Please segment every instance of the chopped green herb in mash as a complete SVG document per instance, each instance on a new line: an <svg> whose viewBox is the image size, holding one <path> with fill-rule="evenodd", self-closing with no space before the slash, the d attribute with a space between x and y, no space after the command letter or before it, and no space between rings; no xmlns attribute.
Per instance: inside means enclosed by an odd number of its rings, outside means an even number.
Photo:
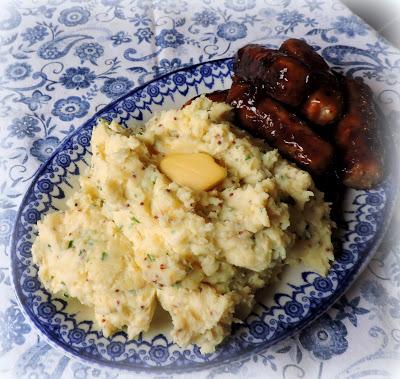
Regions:
<svg viewBox="0 0 400 379"><path fill-rule="evenodd" d="M38 224L38 236L32 245L33 260L38 265L40 278L51 293L65 293L93 309L95 318L106 336L125 329L131 339L148 330L158 302L170 314L173 322L172 337L180 346L196 343L204 353L212 352L230 332L232 322L237 318L246 316L252 309L255 291L273 281L286 264L296 265L302 263L325 275L333 258L331 236L332 223L329 218L329 206L323 199L323 194L316 189L310 175L284 160L278 152L260 144L234 128L230 106L223 103L214 103L202 96L183 109L166 111L154 116L137 135L122 128L114 121L110 123L101 120L93 131L91 145L93 153L88 171L80 177L80 187L68 201L66 210L49 214ZM208 191L195 190L171 180L160 170L159 163L165 156L174 154L205 153L227 171L217 185ZM191 168L187 163L176 171L189 176L189 182L195 182ZM238 314L237 309L247 310Z"/></svg>

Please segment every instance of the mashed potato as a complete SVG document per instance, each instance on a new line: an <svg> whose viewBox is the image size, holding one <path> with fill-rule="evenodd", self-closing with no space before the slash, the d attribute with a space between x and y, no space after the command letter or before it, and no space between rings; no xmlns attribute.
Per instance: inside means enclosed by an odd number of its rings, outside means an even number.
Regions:
<svg viewBox="0 0 400 379"><path fill-rule="evenodd" d="M38 224L39 234L33 246L33 257L38 266L41 280L51 292L63 291L94 308L95 315L106 336L126 326L130 339L149 328L157 300L170 313L173 324L172 337L180 346L197 343L204 352L211 352L228 335L232 321L246 316L253 306L255 291L272 281L285 264L305 263L321 274L326 274L332 259L331 229L332 223L329 218L329 205L323 201L323 194L316 189L309 174L282 159L276 150L271 150L231 125L231 108L226 104L212 102L203 96L181 110L165 111L152 118L143 130L136 134L120 127L114 121L109 125L103 121L94 129L92 139L92 159L90 169L80 180L81 187L68 202L68 210L48 215ZM196 191L171 181L159 168L162 159L172 153L199 153L206 153L227 170L227 177L210 191Z"/></svg>

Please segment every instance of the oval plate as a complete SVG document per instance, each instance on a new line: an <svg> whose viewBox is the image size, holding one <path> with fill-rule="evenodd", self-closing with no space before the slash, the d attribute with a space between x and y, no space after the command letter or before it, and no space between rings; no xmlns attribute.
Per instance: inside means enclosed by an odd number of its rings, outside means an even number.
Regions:
<svg viewBox="0 0 400 379"><path fill-rule="evenodd" d="M99 116L109 120L116 119L127 127L145 122L159 110L180 107L184 102L198 94L227 88L231 85L232 59L223 59L182 69L166 75L135 90L105 107L65 140L43 166L34 179L22 202L16 221L11 252L12 277L17 297L23 310L37 329L52 346L61 348L63 352L93 363L137 371L148 370L171 372L202 369L240 358L265 348L291 335L324 312L343 294L373 255L383 235L393 210L396 191L397 174L393 173L378 188L368 191L348 190L345 195L344 208L345 225L339 230L339 243L342 251L333 264L328 276L323 278L303 267L292 268L285 271L281 282L271 287L258 303L244 324L233 326L232 335L212 354L202 355L197 346L182 349L173 343L167 332L155 335L141 335L137 340L129 340L124 332L120 332L109 338L93 328L92 322L78 320L73 313L69 313L65 300L54 297L45 290L37 276L38 268L32 264L31 247L37 230L36 224L45 214L63 208L66 199L77 184L77 176L89 163L91 133Z"/></svg>

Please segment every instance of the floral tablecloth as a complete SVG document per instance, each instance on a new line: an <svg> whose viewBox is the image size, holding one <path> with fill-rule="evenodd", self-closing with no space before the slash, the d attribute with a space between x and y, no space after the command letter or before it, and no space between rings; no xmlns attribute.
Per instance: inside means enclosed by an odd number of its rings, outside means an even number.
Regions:
<svg viewBox="0 0 400 379"><path fill-rule="evenodd" d="M379 102L393 128L394 137L399 141L395 126L400 116L400 93L399 89L400 53L391 46L338 1L330 0L117 0L64 0L30 1L17 0L8 3L2 2L0 13L0 323L0 378L125 378L135 375L86 365L65 356L41 340L19 310L10 283L8 246L13 222L21 198L35 173L64 137L107 103L146 81L177 68L198 62L233 55L237 48L251 41L277 46L288 36L305 37L319 49L332 45L339 45L336 55L329 57L330 63L354 75L364 77L373 87ZM400 377L400 248L395 239L400 220L396 214L391 228L377 255L351 289L330 311L301 333L261 353L231 364L192 374L172 375L167 377L189 377L319 378Z"/></svg>

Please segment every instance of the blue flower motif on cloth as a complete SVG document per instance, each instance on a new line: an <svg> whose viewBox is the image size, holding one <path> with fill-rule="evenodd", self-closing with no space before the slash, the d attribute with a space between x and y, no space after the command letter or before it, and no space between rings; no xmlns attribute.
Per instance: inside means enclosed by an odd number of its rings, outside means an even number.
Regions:
<svg viewBox="0 0 400 379"><path fill-rule="evenodd" d="M68 89L73 89L88 88L94 81L96 77L95 73L86 67L79 67L75 68L68 68L65 72L60 78L60 83Z"/></svg>
<svg viewBox="0 0 400 379"><path fill-rule="evenodd" d="M86 115L90 106L89 102L86 101L77 96L70 96L65 99L61 99L57 100L53 107L52 114L58 117L63 121L70 121L76 118L80 118Z"/></svg>
<svg viewBox="0 0 400 379"><path fill-rule="evenodd" d="M40 161L45 162L51 155L59 144L59 142L60 142L58 138L53 136L51 136L44 139L39 139L33 142L33 144L30 150L30 153Z"/></svg>
<svg viewBox="0 0 400 379"><path fill-rule="evenodd" d="M102 371L99 369L94 368L87 365L82 364L79 362L71 362L72 369L73 375L72 373L74 379L85 379L101 377ZM115 379L118 377L112 376L107 373L104 377L108 379Z"/></svg>
<svg viewBox="0 0 400 379"><path fill-rule="evenodd" d="M318 23L315 19L308 17L306 18L305 18L304 22L304 26L307 27L314 27L319 24Z"/></svg>
<svg viewBox="0 0 400 379"><path fill-rule="evenodd" d="M73 46L78 42L92 37L87 35L65 34L61 34L61 32L52 32L59 36L41 45L37 51L38 56L42 58L47 60L58 59L67 55Z"/></svg>
<svg viewBox="0 0 400 379"><path fill-rule="evenodd" d="M236 41L236 40L245 38L247 35L247 27L243 23L239 23L235 21L228 21L219 25L218 26L217 31L217 35L222 38L226 40L231 42Z"/></svg>
<svg viewBox="0 0 400 379"><path fill-rule="evenodd" d="M13 227L16 215L16 211L11 209L7 209L0 212L0 244L7 246L11 237Z"/></svg>
<svg viewBox="0 0 400 379"><path fill-rule="evenodd" d="M30 46L36 43L37 42L42 40L49 34L46 27L42 25L37 25L32 28L27 28L22 34L22 36L23 40L28 41Z"/></svg>
<svg viewBox="0 0 400 379"><path fill-rule="evenodd" d="M139 44L143 41L150 42L151 36L152 38L153 33L149 27L144 27L146 28L138 28L137 30L134 34L138 39Z"/></svg>
<svg viewBox="0 0 400 379"><path fill-rule="evenodd" d="M11 136L15 136L20 139L27 137L33 138L35 134L41 130L38 125L39 121L35 118L29 115L26 115L21 118L15 118L12 123L8 128L11 132Z"/></svg>
<svg viewBox="0 0 400 379"><path fill-rule="evenodd" d="M137 0L136 3L136 7L145 11L147 11L153 9L153 1L151 0Z"/></svg>
<svg viewBox="0 0 400 379"><path fill-rule="evenodd" d="M255 7L256 1L254 0L225 0L224 5L229 9L240 12L251 9Z"/></svg>
<svg viewBox="0 0 400 379"><path fill-rule="evenodd" d="M369 72L365 73L365 76L369 78L376 78L377 81L384 82L392 87L400 82L400 67L398 66L394 66L392 67L381 67L374 72Z"/></svg>
<svg viewBox="0 0 400 379"><path fill-rule="evenodd" d="M164 48L176 48L181 45L184 44L184 38L183 34L179 32L175 29L163 29L157 37L156 35L156 46L158 46Z"/></svg>
<svg viewBox="0 0 400 379"><path fill-rule="evenodd" d="M4 353L10 350L15 345L22 345L25 341L25 335L31 331L31 327L25 322L25 318L21 312L16 304L12 302L10 307L8 307L5 311L0 313L0 339L1 349L0 353Z"/></svg>
<svg viewBox="0 0 400 379"><path fill-rule="evenodd" d="M378 282L374 280L366 280L362 285L360 290L363 297L370 303L374 305L380 306L385 305L388 300L388 293L386 289Z"/></svg>
<svg viewBox="0 0 400 379"><path fill-rule="evenodd" d="M152 20L145 14L140 14L136 13L133 17L129 19L133 24L134 26L138 26L142 25L147 26L151 24L152 22Z"/></svg>
<svg viewBox="0 0 400 379"><path fill-rule="evenodd" d="M58 19L59 22L69 27L71 27L84 24L89 21L90 12L82 7L80 6L76 6L62 10Z"/></svg>
<svg viewBox="0 0 400 379"><path fill-rule="evenodd" d="M344 296L332 307L338 310L336 318L338 320L342 320L348 318L352 325L356 327L357 325L357 316L369 313L369 310L365 309L366 308L359 307L360 297L359 295L350 301Z"/></svg>
<svg viewBox="0 0 400 379"><path fill-rule="evenodd" d="M159 65L151 67L154 72L156 77L157 76L172 71L181 67L182 63L180 59L178 58L173 58L171 61L165 58L160 60Z"/></svg>
<svg viewBox="0 0 400 379"><path fill-rule="evenodd" d="M299 338L300 342L305 349L312 352L315 357L324 360L328 360L333 356L342 354L347 350L348 342L345 337L347 336L347 330L344 324L338 320L332 320L331 316L325 314L310 326L306 328L300 333Z"/></svg>
<svg viewBox="0 0 400 379"><path fill-rule="evenodd" d="M52 18L53 14L56 9L57 8L52 7L48 7L44 5L38 7L35 13L40 14L47 18ZM50 1L49 3L55 3Z"/></svg>
<svg viewBox="0 0 400 379"><path fill-rule="evenodd" d="M91 62L92 64L97 65L97 59L101 56L102 56L104 52L104 49L100 44L92 42L90 43L84 43L77 47L75 53L75 55L79 57L81 61L81 63L83 63L87 60Z"/></svg>
<svg viewBox="0 0 400 379"><path fill-rule="evenodd" d="M348 38L352 38L358 35L366 35L368 30L365 24L361 22L357 16L352 15L347 17L343 16L339 16L336 21L332 23L333 28L335 28L337 33L342 34L346 34Z"/></svg>
<svg viewBox="0 0 400 379"><path fill-rule="evenodd" d="M367 47L369 52L377 56L377 55L382 54L386 55L388 54L389 46L387 45L385 45L378 41L373 44L371 43L367 43L366 45Z"/></svg>
<svg viewBox="0 0 400 379"><path fill-rule="evenodd" d="M12 109L9 105L1 104L0 102L0 117L5 118L3 117L7 117L11 112L11 108Z"/></svg>
<svg viewBox="0 0 400 379"><path fill-rule="evenodd" d="M161 11L166 14L173 14L177 15L186 11L187 9L187 3L186 1L178 0L154 0L153 2L153 6L157 9Z"/></svg>
<svg viewBox="0 0 400 379"><path fill-rule="evenodd" d="M305 4L304 7L306 7L311 11L309 12L313 12L316 10L322 10L322 7L321 7L324 3L324 1L320 0L305 0Z"/></svg>
<svg viewBox="0 0 400 379"><path fill-rule="evenodd" d="M392 317L396 319L400 319L400 299L394 297L390 297L389 301L390 307L389 312Z"/></svg>
<svg viewBox="0 0 400 379"><path fill-rule="evenodd" d="M17 81L22 80L28 77L32 72L32 66L24 62L22 63L15 63L8 66L5 71L5 76L10 80Z"/></svg>
<svg viewBox="0 0 400 379"><path fill-rule="evenodd" d="M14 368L13 372L15 377L27 379L27 377L41 379L58 379L64 376L63 373L70 359L49 346L46 342L39 340L36 343L32 344L15 357ZM82 376L74 375L73 378L78 379L86 379L88 376Z"/></svg>
<svg viewBox="0 0 400 379"><path fill-rule="evenodd" d="M101 92L105 94L108 97L113 99L121 96L127 92L133 85L133 82L128 79L128 78L120 76L122 77L107 79L101 89Z"/></svg>
<svg viewBox="0 0 400 379"><path fill-rule="evenodd" d="M305 15L301 13L296 10L288 11L290 10L286 10L278 14L277 20L281 22L282 22L283 25L288 26L288 29L286 29L286 32L290 30L290 31L294 31L294 28L305 21Z"/></svg>
<svg viewBox="0 0 400 379"><path fill-rule="evenodd" d="M123 31L119 31L114 35L110 37L110 41L111 39L113 42L113 46L117 46L122 44L123 43L127 43L132 41L132 40L127 33Z"/></svg>
<svg viewBox="0 0 400 379"><path fill-rule="evenodd" d="M19 101L27 105L30 110L34 111L41 107L41 105L46 104L51 98L51 96L44 94L39 90L35 90L32 94L32 96L30 97L24 97Z"/></svg>
<svg viewBox="0 0 400 379"><path fill-rule="evenodd" d="M116 6L120 4L122 0L101 0L101 3L106 6L110 6L112 7Z"/></svg>
<svg viewBox="0 0 400 379"><path fill-rule="evenodd" d="M211 10L206 9L201 12L198 12L193 15L192 20L193 22L194 20L195 25L199 25L205 28L211 25L216 25L218 20L221 18L215 13L215 12Z"/></svg>

